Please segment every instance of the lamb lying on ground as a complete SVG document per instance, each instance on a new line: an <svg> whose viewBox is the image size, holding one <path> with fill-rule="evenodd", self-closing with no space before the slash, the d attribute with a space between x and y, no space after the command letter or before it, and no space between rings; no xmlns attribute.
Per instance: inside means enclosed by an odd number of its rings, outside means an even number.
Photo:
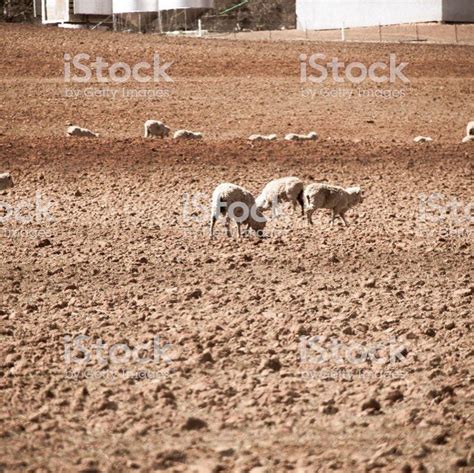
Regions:
<svg viewBox="0 0 474 473"><path fill-rule="evenodd" d="M292 205L294 210L296 211L298 203L301 207L303 216L304 216L304 185L302 181L296 177L284 177L270 182L266 185L259 196L256 200L257 208L262 211L272 208L274 212L279 203L286 202L290 202Z"/></svg>
<svg viewBox="0 0 474 473"><path fill-rule="evenodd" d="M147 120L144 125L144 137L146 138L155 137L160 138L164 138L168 136L170 132L170 130L165 124L160 121L152 120Z"/></svg>
<svg viewBox="0 0 474 473"><path fill-rule="evenodd" d="M202 133L189 131L190 130L179 130L174 133L174 139L177 140L198 140L203 138L203 137Z"/></svg>
<svg viewBox="0 0 474 473"><path fill-rule="evenodd" d="M211 216L210 237L213 238L215 224L220 215L226 216L226 224L227 236L231 237L230 224L230 219L234 220L237 224L239 238L241 238L241 225L243 224L256 231L259 237L263 236L263 231L266 224L266 220L262 213L257 209L254 198L251 193L242 187L229 183L223 183L216 187L213 193L211 207Z"/></svg>
<svg viewBox="0 0 474 473"><path fill-rule="evenodd" d="M277 135L275 134L265 135L253 134L255 135L251 135L248 139L250 141L274 141L277 139Z"/></svg>
<svg viewBox="0 0 474 473"><path fill-rule="evenodd" d="M67 135L69 136L82 137L98 137L99 135L85 128L82 128L78 126L77 126L72 125L67 128Z"/></svg>
<svg viewBox="0 0 474 473"><path fill-rule="evenodd" d="M285 140L290 141L300 141L317 140L318 136L316 132L312 132L307 135L296 134L292 133L288 134L285 136Z"/></svg>
<svg viewBox="0 0 474 473"><path fill-rule="evenodd" d="M2 191L13 187L14 185L13 180L10 173L9 172L0 174L0 191Z"/></svg>
<svg viewBox="0 0 474 473"><path fill-rule="evenodd" d="M345 189L341 187L324 184L319 184L315 183L308 186L304 192L304 197L308 221L312 226L312 214L318 209L332 209L332 217L331 224L333 224L336 216L339 216L343 221L345 226L348 226L345 214L348 210L363 201L362 191L360 187L352 187Z"/></svg>

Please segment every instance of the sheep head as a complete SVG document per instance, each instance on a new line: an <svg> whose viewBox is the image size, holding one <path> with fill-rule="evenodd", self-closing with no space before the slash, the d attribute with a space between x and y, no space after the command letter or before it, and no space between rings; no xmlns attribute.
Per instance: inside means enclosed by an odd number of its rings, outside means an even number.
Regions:
<svg viewBox="0 0 474 473"><path fill-rule="evenodd" d="M14 185L13 180L11 175L8 171L7 173L0 174L0 190L6 190L6 189L14 187Z"/></svg>

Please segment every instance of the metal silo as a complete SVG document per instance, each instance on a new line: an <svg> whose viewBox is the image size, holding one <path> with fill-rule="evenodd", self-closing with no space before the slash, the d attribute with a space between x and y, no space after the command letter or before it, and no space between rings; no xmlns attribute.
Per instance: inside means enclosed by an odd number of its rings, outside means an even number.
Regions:
<svg viewBox="0 0 474 473"><path fill-rule="evenodd" d="M159 3L159 10L173 10L195 8L197 9L202 8L214 8L214 0L161 0L157 3Z"/></svg>
<svg viewBox="0 0 474 473"><path fill-rule="evenodd" d="M158 12L159 8L159 0L113 0L113 14L128 13L145 13Z"/></svg>
<svg viewBox="0 0 474 473"><path fill-rule="evenodd" d="M113 11L112 6L113 0L74 0L74 14L99 15L111 15Z"/></svg>

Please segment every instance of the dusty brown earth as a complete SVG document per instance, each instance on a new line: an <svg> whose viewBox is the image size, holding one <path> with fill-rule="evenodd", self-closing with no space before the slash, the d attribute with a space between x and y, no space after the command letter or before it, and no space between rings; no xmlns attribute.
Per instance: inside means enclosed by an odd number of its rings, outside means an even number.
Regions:
<svg viewBox="0 0 474 473"><path fill-rule="evenodd" d="M472 47L462 46L275 43L185 39L0 25L0 172L11 170L16 187L2 192L0 288L1 383L0 471L108 471L245 472L472 471L474 464L472 411L472 263L472 144L460 144L467 121L474 118ZM330 227L327 212L321 212L312 228L290 211L267 225L268 238L225 239L222 224L215 242L207 241L208 201L214 186L223 181L240 183L256 194L269 179L286 175L363 187L367 199L347 214L351 225ZM156 101L139 98L66 98L65 90L105 89L103 84L64 84L64 54L85 53L131 64L149 59L156 50L164 61L172 61L170 95ZM324 97L299 81L299 54L320 51L345 61L386 61L390 51L406 62L410 83L391 86L406 93L400 99ZM158 118L173 127L204 131L203 143L140 139L144 120ZM250 133L308 132L316 129L321 139L303 144L279 142L251 146L245 139ZM63 136L69 121L101 133L99 139L74 139ZM138 347L156 338L153 361L141 363L151 352ZM432 136L434 144L415 145L412 138L419 134ZM108 345L106 355L91 350L99 338ZM88 337L82 350L73 344L79 334ZM317 358L323 348L333 355L327 359ZM137 90L136 82L114 87ZM138 356L126 362L127 349ZM450 205L444 220L436 219Z"/></svg>

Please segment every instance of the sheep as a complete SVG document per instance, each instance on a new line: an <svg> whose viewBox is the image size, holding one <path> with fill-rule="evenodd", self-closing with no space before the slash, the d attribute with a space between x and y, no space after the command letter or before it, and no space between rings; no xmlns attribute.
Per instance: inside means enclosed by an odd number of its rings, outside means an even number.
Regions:
<svg viewBox="0 0 474 473"><path fill-rule="evenodd" d="M163 123L159 121L153 120L147 120L144 125L144 137L147 138L153 137L164 138L168 136L171 130Z"/></svg>
<svg viewBox="0 0 474 473"><path fill-rule="evenodd" d="M2 191L13 187L14 185L13 180L10 173L8 172L0 174L0 191Z"/></svg>
<svg viewBox="0 0 474 473"><path fill-rule="evenodd" d="M174 139L177 140L185 139L190 140L199 140L203 138L203 137L202 133L189 131L187 130L179 130L174 133Z"/></svg>
<svg viewBox="0 0 474 473"><path fill-rule="evenodd" d="M431 137L417 136L414 140L415 143L424 143L431 142L434 140Z"/></svg>
<svg viewBox="0 0 474 473"><path fill-rule="evenodd" d="M229 183L221 183L214 191L212 196L211 211L210 238L213 238L215 224L220 215L226 216L226 224L227 236L231 238L230 221L232 219L237 223L239 239L241 236L241 225L245 224L256 232L259 237L263 237L263 231L267 221L261 212L257 209L254 198L251 193L242 187Z"/></svg>
<svg viewBox="0 0 474 473"><path fill-rule="evenodd" d="M462 143L466 143L474 141L474 135L468 135L463 138Z"/></svg>
<svg viewBox="0 0 474 473"><path fill-rule="evenodd" d="M82 137L98 137L99 135L87 129L79 127L79 126L72 125L67 128L67 135L69 136Z"/></svg>
<svg viewBox="0 0 474 473"><path fill-rule="evenodd" d="M253 134L255 135L251 135L248 139L250 141L274 141L277 139L277 135L275 134L265 135Z"/></svg>
<svg viewBox="0 0 474 473"><path fill-rule="evenodd" d="M325 184L321 184L313 183L306 188L304 192L304 196L307 212L307 217L309 224L313 225L312 215L318 208L332 209L332 217L331 224L333 224L337 215L342 219L345 226L348 226L345 214L348 210L363 201L362 191L360 187L352 187L345 189L341 187Z"/></svg>
<svg viewBox="0 0 474 473"><path fill-rule="evenodd" d="M473 136L474 134L474 121L470 121L472 122L469 122L466 128L466 136Z"/></svg>
<svg viewBox="0 0 474 473"><path fill-rule="evenodd" d="M286 135L285 138L286 141L300 141L317 140L318 136L316 132L312 132L307 135L303 135L291 133Z"/></svg>
<svg viewBox="0 0 474 473"><path fill-rule="evenodd" d="M261 211L267 210L270 208L275 209L278 203L285 202L290 202L292 205L295 212L297 208L298 203L301 207L303 217L305 212L304 201L304 184L298 177L285 177L279 179L273 180L266 185L256 200L257 208Z"/></svg>

